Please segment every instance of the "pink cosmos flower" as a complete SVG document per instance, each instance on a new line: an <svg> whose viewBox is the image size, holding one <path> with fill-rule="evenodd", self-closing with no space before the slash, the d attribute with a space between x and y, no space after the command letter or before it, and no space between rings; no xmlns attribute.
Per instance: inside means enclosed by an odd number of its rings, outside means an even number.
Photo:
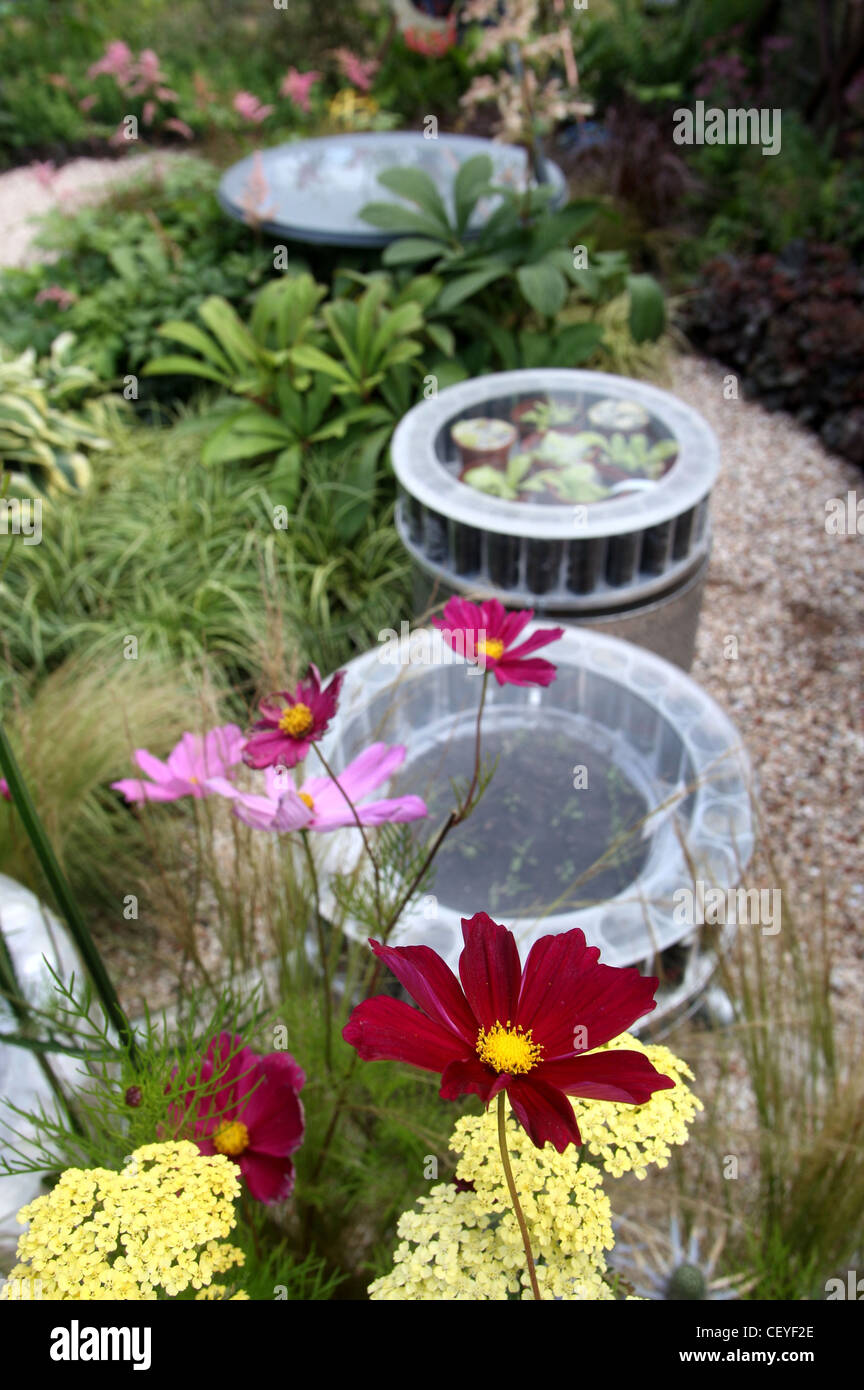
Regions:
<svg viewBox="0 0 864 1390"><path fill-rule="evenodd" d="M8 783L5 778L0 778L0 798L7 800L6 801L11 802L12 798Z"/></svg>
<svg viewBox="0 0 864 1390"><path fill-rule="evenodd" d="M189 1089L178 1107L173 1108L172 1121L180 1124L186 1115L192 1122L191 1137L204 1155L224 1154L237 1163L253 1198L269 1205L287 1199L293 1190L295 1173L291 1155L299 1148L304 1136L304 1111L298 1094L305 1083L305 1073L290 1054L282 1050L262 1056L242 1045L242 1039L224 1032L212 1039L198 1073L188 1079ZM212 1081L216 1089L203 1096L199 1092Z"/></svg>
<svg viewBox="0 0 864 1390"><path fill-rule="evenodd" d="M307 114L310 110L310 89L321 77L321 73L317 71L308 71L302 74L292 65L283 79L280 89L280 95L289 99Z"/></svg>
<svg viewBox="0 0 864 1390"><path fill-rule="evenodd" d="M234 796L237 817L254 828L285 832L300 829L327 831L356 825L352 804L362 826L377 826L385 823L408 822L425 817L428 813L425 803L418 796L410 795L364 803L364 799L384 783L404 761L407 749L401 745L389 746L381 741L370 746L347 766L336 781L326 776L309 778L298 791L292 784L286 784L284 770L268 767L265 777L266 792L262 795L240 793L228 784L223 794Z"/></svg>
<svg viewBox="0 0 864 1390"><path fill-rule="evenodd" d="M442 618L433 618L432 623L441 630L448 645L468 660L474 660L493 672L499 685L507 684L548 686L556 677L556 668L550 661L530 656L537 649L563 636L564 628L540 629L515 648L513 643L533 617L533 609L509 611L495 598L478 604L453 596L445 606Z"/></svg>
<svg viewBox="0 0 864 1390"><path fill-rule="evenodd" d="M34 177L41 186L46 189L51 187L57 175L57 171L53 160L47 161L35 161L30 164L29 168Z"/></svg>
<svg viewBox="0 0 864 1390"><path fill-rule="evenodd" d="M343 74L350 83L361 91L367 92L371 89L374 76L380 64L375 60L369 60L365 61L345 47L341 47L333 51L333 55L336 59Z"/></svg>
<svg viewBox="0 0 864 1390"><path fill-rule="evenodd" d="M98 98L94 93L81 99L78 103L79 109L86 114L89 113L98 102Z"/></svg>
<svg viewBox="0 0 864 1390"><path fill-rule="evenodd" d="M164 762L143 749L135 750L134 759L140 769L150 779L125 779L111 784L112 788L122 793L128 802L147 801L169 802L187 796L200 799L219 790L212 785L215 779L221 783L228 781L231 768L240 762L244 741L243 733L235 724L228 724L210 731L204 737L186 732Z"/></svg>
<svg viewBox="0 0 864 1390"><path fill-rule="evenodd" d="M142 110L142 120L145 125L151 125L156 114L157 107L155 101L149 100L144 103Z"/></svg>
<svg viewBox="0 0 864 1390"><path fill-rule="evenodd" d="M321 737L336 711L344 672L337 672L322 690L319 670L311 663L306 678L297 683L296 693L284 691L273 694L258 704L262 717L254 724L243 753L243 759L248 766L259 769L280 765L292 768L306 756L312 743Z"/></svg>
<svg viewBox="0 0 864 1390"><path fill-rule="evenodd" d="M78 296L74 292L57 285L51 285L44 288L37 293L34 300L36 304L55 302L61 311L68 309L77 301Z"/></svg>
<svg viewBox="0 0 864 1390"><path fill-rule="evenodd" d="M244 91L236 93L232 103L234 109L243 119L256 124L262 123L274 110L274 106L261 104L254 94Z"/></svg>
<svg viewBox="0 0 864 1390"><path fill-rule="evenodd" d="M123 85L128 82L132 74L133 54L129 46L122 41L113 41L107 45L105 53L101 59L89 67L87 75L91 79L101 74L105 74L115 77L119 85Z"/></svg>

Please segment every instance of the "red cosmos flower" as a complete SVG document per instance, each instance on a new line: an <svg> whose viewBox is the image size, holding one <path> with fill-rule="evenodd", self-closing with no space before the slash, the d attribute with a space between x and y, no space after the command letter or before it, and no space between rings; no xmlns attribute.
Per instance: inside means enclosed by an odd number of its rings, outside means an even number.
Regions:
<svg viewBox="0 0 864 1390"><path fill-rule="evenodd" d="M305 1074L290 1054L282 1051L260 1056L241 1044L241 1039L224 1032L213 1038L198 1073L188 1079L189 1088L172 1117L176 1124L192 1114L192 1138L203 1154L225 1154L238 1164L252 1196L266 1205L282 1201L293 1192L294 1168L291 1156L302 1143L304 1132L304 1111L298 1094L305 1082Z"/></svg>
<svg viewBox="0 0 864 1390"><path fill-rule="evenodd" d="M568 1095L642 1105L654 1091L673 1087L674 1081L658 1072L644 1054L627 1050L593 1052L653 1009L657 978L641 976L636 969L600 965L598 947L588 947L581 929L543 937L532 946L523 971L513 934L483 913L462 921L464 947L459 962L459 982L441 957L428 946L389 948L372 940L371 947L420 1006L420 1012L404 1002L383 995L363 1002L354 1011L342 1034L363 1060L398 1060L441 1074L441 1098L451 1100L464 1093L477 1093L487 1105L503 1089L517 1117L537 1148L550 1141L559 1153L582 1140Z"/></svg>
<svg viewBox="0 0 864 1390"><path fill-rule="evenodd" d="M469 660L476 660L492 670L499 685L507 684L548 686L556 677L556 667L544 658L530 658L535 650L563 636L564 628L540 629L516 647L512 645L533 617L533 609L509 611L495 598L478 604L453 596L445 606L442 618L432 618L433 624L441 630L448 645Z"/></svg>
<svg viewBox="0 0 864 1390"><path fill-rule="evenodd" d="M319 670L311 663L305 679L299 682L295 693L285 691L274 694L258 704L263 718L256 722L245 746L242 759L248 766L259 769L277 765L293 767L306 756L312 743L318 740L325 731L336 710L344 672L338 671L322 691Z"/></svg>

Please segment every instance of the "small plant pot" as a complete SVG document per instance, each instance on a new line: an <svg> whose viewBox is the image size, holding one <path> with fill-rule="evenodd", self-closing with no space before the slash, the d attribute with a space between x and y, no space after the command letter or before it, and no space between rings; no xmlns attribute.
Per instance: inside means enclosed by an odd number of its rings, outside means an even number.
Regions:
<svg viewBox="0 0 864 1390"><path fill-rule="evenodd" d="M510 412L512 422L517 428L521 438L524 442L536 432L536 423L532 420L525 421L525 415L530 414L539 406L544 403L541 397L522 399Z"/></svg>
<svg viewBox="0 0 864 1390"><path fill-rule="evenodd" d="M629 433L646 429L651 421L648 411L637 402L613 397L609 397L595 403L587 410L587 418L592 427L610 432Z"/></svg>
<svg viewBox="0 0 864 1390"><path fill-rule="evenodd" d="M503 471L506 467L510 451L517 439L517 431L515 426L504 420L483 417L459 421L451 428L451 436L459 452L463 473L470 468L481 466L490 466Z"/></svg>

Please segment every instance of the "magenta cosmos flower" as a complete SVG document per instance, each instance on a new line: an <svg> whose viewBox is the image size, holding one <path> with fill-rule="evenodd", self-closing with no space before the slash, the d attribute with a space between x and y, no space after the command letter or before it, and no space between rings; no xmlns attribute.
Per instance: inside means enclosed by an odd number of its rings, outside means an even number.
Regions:
<svg viewBox="0 0 864 1390"><path fill-rule="evenodd" d="M199 1072L188 1079L189 1089L171 1115L173 1123L191 1122L191 1137L203 1154L224 1154L237 1163L253 1198L269 1205L286 1199L293 1190L295 1173L291 1155L299 1148L304 1136L304 1111L298 1094L305 1083L305 1073L290 1054L282 1050L262 1056L243 1046L240 1038L224 1032L212 1039Z"/></svg>
<svg viewBox="0 0 864 1390"><path fill-rule="evenodd" d="M245 740L242 731L235 724L227 724L210 731L204 737L186 732L164 762L144 749L135 750L134 759L138 766L151 780L125 779L111 784L112 788L122 793L128 802L147 801L173 801L186 796L198 798L217 793L230 776L230 769L240 763Z"/></svg>
<svg viewBox="0 0 864 1390"><path fill-rule="evenodd" d="M464 948L459 959L459 981L439 955L427 946L389 948L372 940L372 948L421 1008L381 995L358 1005L342 1033L363 1060L397 1060L441 1074L440 1097L451 1100L464 1093L477 1093L487 1105L503 1089L517 1117L536 1147L550 1141L559 1152L582 1141L569 1096L638 1104L676 1083L657 1071L644 1054L628 1050L596 1051L654 1008L657 978L641 976L637 970L600 965L598 947L588 947L581 929L543 937L532 946L523 970L513 934L483 912L462 921Z"/></svg>
<svg viewBox="0 0 864 1390"><path fill-rule="evenodd" d="M445 640L452 649L470 661L476 661L493 672L499 685L507 684L548 686L556 677L556 668L550 661L532 656L536 650L561 637L565 631L561 627L539 630L517 646L513 644L533 617L533 609L509 611L495 598L479 604L454 596L448 601L441 618L432 618L432 624L441 630Z"/></svg>
<svg viewBox="0 0 864 1390"><path fill-rule="evenodd" d="M11 791L5 778L0 778L0 798L4 799L10 802L12 801Z"/></svg>
<svg viewBox="0 0 864 1390"><path fill-rule="evenodd" d="M257 795L239 792L228 783L222 793L235 799L235 814L252 828L283 832L301 829L328 831L357 824L346 795L363 826L376 826L386 823L413 821L428 815L427 806L419 796L409 795L369 802L364 800L388 779L403 762L406 754L405 747L375 743L353 760L338 777L338 783L326 776L308 779L299 790L292 785L286 785L284 773L274 768L267 769L265 776L265 793Z"/></svg>
<svg viewBox="0 0 864 1390"><path fill-rule="evenodd" d="M254 724L242 756L248 766L259 769L276 766L292 767L304 759L313 743L325 732L336 710L344 672L338 671L322 690L319 670L311 663L306 678L298 683L295 694L289 691L277 692L259 703L262 718Z"/></svg>

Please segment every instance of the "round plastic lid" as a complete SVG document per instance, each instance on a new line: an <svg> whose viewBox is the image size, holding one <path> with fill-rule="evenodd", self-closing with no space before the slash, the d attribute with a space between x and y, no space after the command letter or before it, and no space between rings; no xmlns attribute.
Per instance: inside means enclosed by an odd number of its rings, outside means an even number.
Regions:
<svg viewBox="0 0 864 1390"><path fill-rule="evenodd" d="M264 230L295 241L342 246L383 247L394 239L394 234L378 229L358 216L363 205L373 201L402 201L378 182L379 174L394 166L419 168L430 176L452 210L452 183L461 163L478 154L487 154L493 161L493 181L522 190L525 186L527 161L524 149L473 137L445 134L427 140L421 132L372 132L320 137L285 144L250 155L228 169L220 181L218 197L223 208L238 220L252 220ZM567 183L559 167L547 160L548 177L556 192L556 202L563 201ZM471 226L476 232L501 200L491 197L480 202Z"/></svg>
<svg viewBox="0 0 864 1390"><path fill-rule="evenodd" d="M686 513L708 495L716 479L720 460L716 437L701 416L669 393L642 382L606 373L564 369L528 369L487 375L451 387L414 407L397 426L392 447L393 466L403 489L431 511L459 523L497 534L552 540L609 536L644 530ZM520 435L504 454L489 444L487 458L463 451L460 425L472 419L496 419L519 426ZM495 495L462 479L483 467L483 486L511 496Z"/></svg>

